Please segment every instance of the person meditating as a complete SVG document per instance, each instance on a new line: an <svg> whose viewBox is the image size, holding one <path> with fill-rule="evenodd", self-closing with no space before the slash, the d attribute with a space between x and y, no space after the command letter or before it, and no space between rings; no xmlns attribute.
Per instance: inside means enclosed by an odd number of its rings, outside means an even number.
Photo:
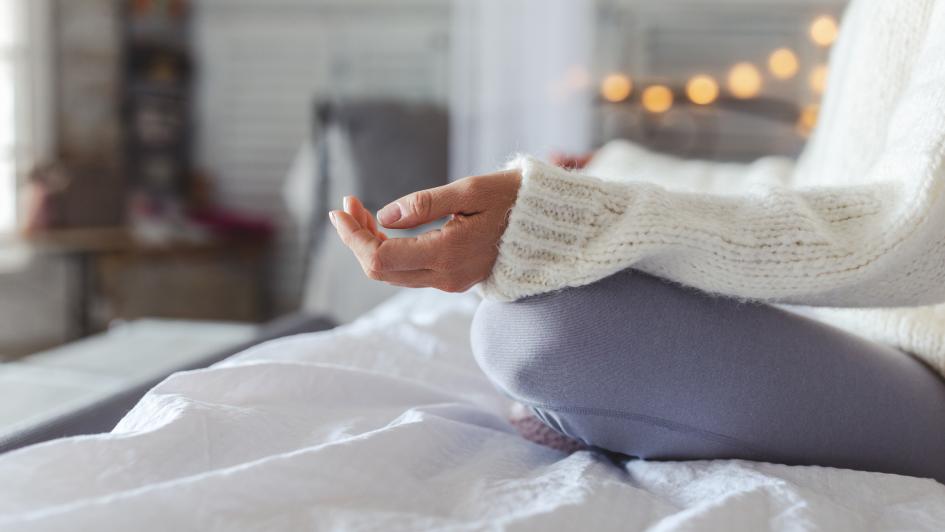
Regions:
<svg viewBox="0 0 945 532"><path fill-rule="evenodd" d="M548 427L588 445L640 458L665 460L737 458L780 463L829 466L945 479L945 306L934 306L945 301L945 2L853 0L837 43L819 125L797 163L771 157L746 165L679 160L618 140L602 147L583 170L566 170L525 155L515 159L501 172L467 178L398 199L373 216L353 197L329 217L370 278L405 287L434 287L455 293L478 285L484 298L472 325L473 350L483 370L503 392L530 408ZM412 228L449 216L442 228L411 238L387 238L379 228Z"/></svg>

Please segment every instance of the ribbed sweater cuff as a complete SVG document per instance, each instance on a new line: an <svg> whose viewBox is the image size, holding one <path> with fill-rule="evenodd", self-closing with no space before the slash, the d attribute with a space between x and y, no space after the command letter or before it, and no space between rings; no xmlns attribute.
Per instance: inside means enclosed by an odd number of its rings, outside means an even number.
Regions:
<svg viewBox="0 0 945 532"><path fill-rule="evenodd" d="M570 286L580 286L601 277L599 273L585 280L580 273L584 269L577 266L587 242L600 234L604 228L601 213L625 212L628 203L625 192L602 181L596 186L588 186L588 177L576 174L527 156L520 156L510 162L506 169L520 169L522 182L516 201L511 211L507 228L500 242L498 257L490 277L479 286L480 292L487 298L498 300L513 300Z"/></svg>

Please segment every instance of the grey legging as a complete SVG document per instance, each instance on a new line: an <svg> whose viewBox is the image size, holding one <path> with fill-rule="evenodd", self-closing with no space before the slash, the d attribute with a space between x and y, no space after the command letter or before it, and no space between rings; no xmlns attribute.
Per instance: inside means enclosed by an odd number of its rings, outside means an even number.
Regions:
<svg viewBox="0 0 945 532"><path fill-rule="evenodd" d="M789 464L820 465L934 478L945 483L945 382L923 364L897 350L856 337L810 319L774 307L711 296L629 270L584 287L568 289L511 303L483 302L475 317L472 330L473 348L480 366L502 391L533 409L547 425L586 444L632 456L658 460L737 458Z"/></svg>

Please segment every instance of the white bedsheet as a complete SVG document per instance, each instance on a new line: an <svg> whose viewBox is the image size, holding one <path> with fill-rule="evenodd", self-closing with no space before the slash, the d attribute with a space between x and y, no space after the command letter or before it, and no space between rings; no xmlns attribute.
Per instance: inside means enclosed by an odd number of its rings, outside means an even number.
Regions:
<svg viewBox="0 0 945 532"><path fill-rule="evenodd" d="M176 374L152 390L111 434L57 440L0 456L0 530L294 530L298 529L581 530L869 530L874 529L945 530L945 487L930 480L816 467L792 467L741 461L666 463L634 461L619 466L591 452L564 455L521 439L505 421L506 404L475 367L468 346L468 326L477 298L411 291L400 295L357 322L330 332L299 336L267 343L210 369Z"/></svg>

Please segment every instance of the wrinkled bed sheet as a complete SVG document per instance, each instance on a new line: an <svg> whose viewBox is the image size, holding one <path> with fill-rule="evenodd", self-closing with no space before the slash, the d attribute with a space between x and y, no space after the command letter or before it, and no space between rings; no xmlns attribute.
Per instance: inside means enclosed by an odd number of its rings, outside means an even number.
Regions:
<svg viewBox="0 0 945 532"><path fill-rule="evenodd" d="M589 450L568 455L522 440L506 421L508 405L477 369L468 347L468 329L477 298L416 291L401 294L354 323L332 331L281 339L255 348L209 369L175 374L147 394L110 434L62 439L0 456L0 530L294 530L298 529L551 530L869 530L874 529L945 530L945 487L931 480L817 467L797 467L729 460L670 463L631 461L619 464Z"/></svg>

